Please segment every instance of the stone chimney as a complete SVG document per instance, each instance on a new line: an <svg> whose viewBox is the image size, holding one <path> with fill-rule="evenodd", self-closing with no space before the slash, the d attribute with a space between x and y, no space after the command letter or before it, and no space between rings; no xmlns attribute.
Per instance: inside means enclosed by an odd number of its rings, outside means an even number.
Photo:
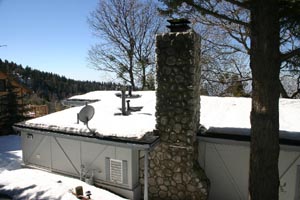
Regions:
<svg viewBox="0 0 300 200"><path fill-rule="evenodd" d="M157 86L156 99L157 97L156 112L157 123L156 125L157 133L160 137L160 142L149 155L149 199L153 200L158 199L162 200L167 199L181 200L207 199L208 195L208 180L204 172L200 167L197 160L198 155L198 151L196 135L199 128L200 106L200 38L195 32L191 31L185 32L173 32L157 35L156 40L157 66Z"/></svg>

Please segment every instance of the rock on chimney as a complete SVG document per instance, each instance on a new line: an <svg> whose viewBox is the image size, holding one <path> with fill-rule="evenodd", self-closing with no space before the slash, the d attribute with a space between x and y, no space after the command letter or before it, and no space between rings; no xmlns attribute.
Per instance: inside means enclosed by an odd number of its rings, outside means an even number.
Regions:
<svg viewBox="0 0 300 200"><path fill-rule="evenodd" d="M187 32L173 32L157 35L156 40L157 66L157 86L156 99L157 97L156 112L157 122L156 126L157 132L160 137L160 143L149 155L149 199L206 199L208 195L209 182L204 172L200 167L197 160L198 155L198 151L196 135L199 128L200 106L200 67L199 63L200 59L200 39L198 35L192 31Z"/></svg>

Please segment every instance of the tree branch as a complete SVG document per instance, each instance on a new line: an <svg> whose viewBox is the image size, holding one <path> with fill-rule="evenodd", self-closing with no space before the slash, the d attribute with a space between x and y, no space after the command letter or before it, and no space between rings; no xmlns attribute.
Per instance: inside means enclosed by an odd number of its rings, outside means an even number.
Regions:
<svg viewBox="0 0 300 200"><path fill-rule="evenodd" d="M291 98L295 98L300 92L300 74L297 79L297 90L292 94Z"/></svg>
<svg viewBox="0 0 300 200"><path fill-rule="evenodd" d="M281 81L279 79L280 92L282 96L282 98L290 98L287 93Z"/></svg>
<svg viewBox="0 0 300 200"><path fill-rule="evenodd" d="M249 9L249 5L247 3L243 3L239 1L233 0L225 0L225 1L233 4L240 7L245 9Z"/></svg>
<svg viewBox="0 0 300 200"><path fill-rule="evenodd" d="M202 12L202 13L210 15L214 17L223 19L229 21L229 22L245 26L245 27L249 27L250 26L249 23L239 20L234 19L222 14L219 14L218 12L207 9L192 2L188 2L188 4L200 12Z"/></svg>
<svg viewBox="0 0 300 200"><path fill-rule="evenodd" d="M280 60L281 62L285 61L297 55L299 55L300 57L300 48L296 48L298 49L295 49L286 53L282 54L281 53Z"/></svg>

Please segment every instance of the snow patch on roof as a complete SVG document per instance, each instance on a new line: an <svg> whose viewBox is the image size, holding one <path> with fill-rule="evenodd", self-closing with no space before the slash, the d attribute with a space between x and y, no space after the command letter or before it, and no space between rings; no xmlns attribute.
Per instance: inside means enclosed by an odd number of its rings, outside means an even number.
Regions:
<svg viewBox="0 0 300 200"><path fill-rule="evenodd" d="M136 112L132 112L131 115L126 116L120 115L115 115L121 113L120 109L121 107L121 98L116 96L117 91L100 91L98 92L92 92L82 96L77 96L76 99L81 98L86 98L90 99L95 98L102 100L88 105L94 106L95 112L94 116L88 123L90 128L96 132L96 134L103 136L112 136L130 138L142 138L146 132L153 132L155 125L155 118L154 114L155 106L155 91L150 91L138 92L141 96L140 98L130 99L130 106L143 106L143 110ZM62 131L82 134L86 134L90 132L86 126L81 122L77 123L77 115L84 106L79 107L75 107L41 117L26 121L24 125L31 127L46 129L57 131Z"/></svg>
<svg viewBox="0 0 300 200"><path fill-rule="evenodd" d="M111 93L118 93L115 91L91 91L93 92L89 92L85 94L73 96L68 99L70 100L74 99L87 100L98 100L104 97L104 99L106 95L104 94Z"/></svg>
<svg viewBox="0 0 300 200"><path fill-rule="evenodd" d="M223 97L215 97L201 96L200 120L200 123L208 129L212 127L216 127L221 128L221 127L228 128L228 127L233 128L250 128L250 117L251 103L251 99L247 98Z"/></svg>
<svg viewBox="0 0 300 200"><path fill-rule="evenodd" d="M251 105L251 98L224 97L213 97L201 96L200 122L204 127L208 129L217 128L220 130L223 128L225 132L224 133L228 132L229 129L233 129L235 128L240 130L245 129L251 129L250 119ZM285 99L281 98L279 102L280 131L292 132L296 132L300 133L300 125L299 121L300 113L300 99Z"/></svg>

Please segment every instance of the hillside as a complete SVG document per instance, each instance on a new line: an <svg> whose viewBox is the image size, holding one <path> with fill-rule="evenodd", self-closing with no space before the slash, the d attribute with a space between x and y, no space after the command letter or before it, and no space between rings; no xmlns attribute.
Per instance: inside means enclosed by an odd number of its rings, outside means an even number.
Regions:
<svg viewBox="0 0 300 200"><path fill-rule="evenodd" d="M120 85L110 82L81 81L78 81L71 79L52 73L39 71L28 66L24 68L22 65L7 61L8 60L2 61L0 58L0 70L8 74L18 81L32 90L37 97L42 99L48 102L58 101L69 97L75 95L85 93L96 90L116 90Z"/></svg>

